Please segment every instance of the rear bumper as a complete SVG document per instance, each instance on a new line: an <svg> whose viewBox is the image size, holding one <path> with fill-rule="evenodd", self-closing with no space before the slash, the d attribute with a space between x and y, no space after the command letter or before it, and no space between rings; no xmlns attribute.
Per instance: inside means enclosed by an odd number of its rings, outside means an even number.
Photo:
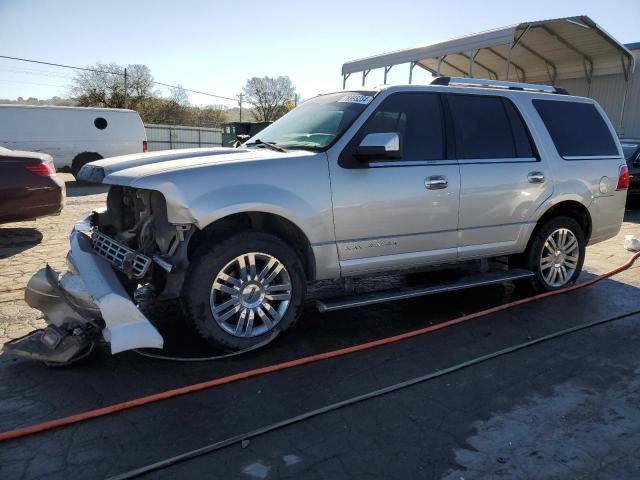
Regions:
<svg viewBox="0 0 640 480"><path fill-rule="evenodd" d="M65 184L57 177L48 177L44 179L45 184L33 186L7 189L0 197L2 197L0 203L0 222L4 223L28 220L46 216L59 214L65 205L66 197Z"/></svg>
<svg viewBox="0 0 640 480"><path fill-rule="evenodd" d="M74 271L59 277L50 270L42 269L32 277L25 292L25 299L29 305L42 311L48 322L60 326L64 323L84 324L100 318L104 321L103 337L109 342L112 354L136 348L163 348L163 338L131 300L108 261L94 253L88 233L91 229L88 217L75 225L70 236L71 249L68 258Z"/></svg>
<svg viewBox="0 0 640 480"><path fill-rule="evenodd" d="M624 191L615 191L612 195L593 198L594 199L589 207L589 212L592 222L592 233L588 244L591 245L604 241L614 237L619 233L623 222L627 193Z"/></svg>

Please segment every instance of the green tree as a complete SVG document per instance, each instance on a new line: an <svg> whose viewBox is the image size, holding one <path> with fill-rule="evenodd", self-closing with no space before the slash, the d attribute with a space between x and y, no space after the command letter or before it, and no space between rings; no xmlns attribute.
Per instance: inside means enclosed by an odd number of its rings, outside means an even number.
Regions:
<svg viewBox="0 0 640 480"><path fill-rule="evenodd" d="M114 63L105 64L99 62L88 70L82 71L75 75L68 89L69 95L79 106L117 108L127 107L138 111L144 123L213 127L219 127L229 119L224 109L218 106L196 107L190 105L189 97L185 89L179 85L169 89L169 98L163 98L158 91L153 89L154 81L149 68L145 65L135 64L127 66L126 99L125 94L124 67ZM37 98L26 101L38 102Z"/></svg>
<svg viewBox="0 0 640 480"><path fill-rule="evenodd" d="M137 110L141 117L144 123L157 124L191 125L189 107L181 105L173 99L161 98L148 98L138 105Z"/></svg>
<svg viewBox="0 0 640 480"><path fill-rule="evenodd" d="M197 126L211 128L219 128L224 123L228 121L228 116L226 111L219 107L209 106L198 108L192 106L193 119L194 125Z"/></svg>
<svg viewBox="0 0 640 480"><path fill-rule="evenodd" d="M275 121L287 112L287 107L294 103L295 95L295 90L289 77L287 76L280 76L276 78L265 76L263 77L253 77L249 79L243 89L244 95L246 100L253 108L253 115L257 121Z"/></svg>
<svg viewBox="0 0 640 480"><path fill-rule="evenodd" d="M127 66L127 86L125 95L124 67L114 63L105 64L97 63L88 70L78 72L74 77L69 88L69 96L78 102L79 106L89 106L113 108L123 108L127 106L135 109L139 103L146 99L154 96L153 87L153 78L149 69L146 65L134 64Z"/></svg>

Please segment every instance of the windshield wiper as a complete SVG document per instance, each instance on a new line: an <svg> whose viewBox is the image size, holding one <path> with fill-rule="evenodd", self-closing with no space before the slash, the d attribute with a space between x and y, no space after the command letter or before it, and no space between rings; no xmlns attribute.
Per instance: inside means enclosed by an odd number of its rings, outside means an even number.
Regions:
<svg viewBox="0 0 640 480"><path fill-rule="evenodd" d="M261 145L269 149L280 152L285 152L287 151L283 148L276 145L275 142L271 142L271 143L263 141L260 139L256 139L253 143L249 144L247 144L247 146L254 145Z"/></svg>

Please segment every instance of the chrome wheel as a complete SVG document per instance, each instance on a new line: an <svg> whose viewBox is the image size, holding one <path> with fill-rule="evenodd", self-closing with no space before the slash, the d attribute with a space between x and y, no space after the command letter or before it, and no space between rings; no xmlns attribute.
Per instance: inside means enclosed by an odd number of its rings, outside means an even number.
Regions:
<svg viewBox="0 0 640 480"><path fill-rule="evenodd" d="M559 287L565 285L572 277L578 265L580 252L578 240L572 231L566 228L559 228L550 234L543 246L540 259L540 271L546 283L552 287Z"/></svg>
<svg viewBox="0 0 640 480"><path fill-rule="evenodd" d="M290 276L282 262L271 255L257 252L251 252L239 256L232 260L217 274L212 286L210 296L210 306L214 319L223 330L232 335L245 338L258 336L273 329L280 321L285 314L291 300L292 290Z"/></svg>

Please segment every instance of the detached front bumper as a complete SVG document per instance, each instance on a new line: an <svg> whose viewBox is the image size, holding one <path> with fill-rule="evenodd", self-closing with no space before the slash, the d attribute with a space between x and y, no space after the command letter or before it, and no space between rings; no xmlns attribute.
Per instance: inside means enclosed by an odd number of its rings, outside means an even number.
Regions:
<svg viewBox="0 0 640 480"><path fill-rule="evenodd" d="M104 320L103 338L110 343L112 354L136 348L163 348L163 337L135 305L118 279L110 263L104 258L94 252L90 239L91 229L89 218L87 218L75 224L70 236L70 251L68 257L73 271L60 276L48 267L40 270L30 280L25 293L25 300L29 305L42 311L48 323L61 327L65 325L78 326L89 323L94 324L100 319Z"/></svg>

